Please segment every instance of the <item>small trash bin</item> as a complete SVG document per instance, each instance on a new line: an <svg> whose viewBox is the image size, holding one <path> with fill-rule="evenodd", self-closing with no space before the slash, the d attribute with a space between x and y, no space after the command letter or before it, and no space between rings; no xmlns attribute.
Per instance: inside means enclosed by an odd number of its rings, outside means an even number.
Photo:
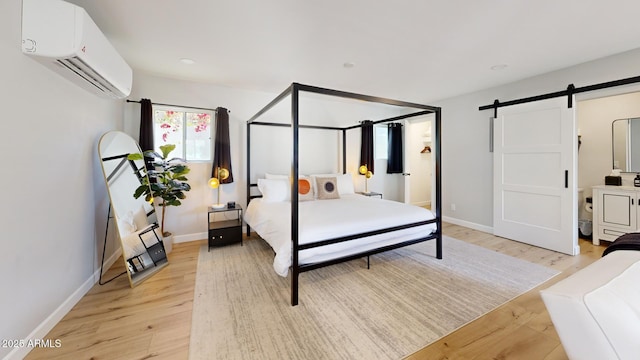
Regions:
<svg viewBox="0 0 640 360"><path fill-rule="evenodd" d="M578 221L579 235L580 238L591 239L592 237L592 220L582 219Z"/></svg>

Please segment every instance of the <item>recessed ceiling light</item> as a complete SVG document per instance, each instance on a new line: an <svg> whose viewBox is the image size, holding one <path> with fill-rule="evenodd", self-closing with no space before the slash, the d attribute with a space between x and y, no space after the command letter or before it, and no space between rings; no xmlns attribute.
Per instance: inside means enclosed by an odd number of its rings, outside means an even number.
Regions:
<svg viewBox="0 0 640 360"><path fill-rule="evenodd" d="M353 68L355 65L355 63L351 62L345 62L344 64L343 62L343 67L348 69L349 68Z"/></svg>
<svg viewBox="0 0 640 360"><path fill-rule="evenodd" d="M195 63L195 61L191 59L187 58L182 58L181 60L180 58L180 62L184 64L191 65Z"/></svg>
<svg viewBox="0 0 640 360"><path fill-rule="evenodd" d="M491 70L498 71L506 69L509 66L506 64L498 64L490 67Z"/></svg>

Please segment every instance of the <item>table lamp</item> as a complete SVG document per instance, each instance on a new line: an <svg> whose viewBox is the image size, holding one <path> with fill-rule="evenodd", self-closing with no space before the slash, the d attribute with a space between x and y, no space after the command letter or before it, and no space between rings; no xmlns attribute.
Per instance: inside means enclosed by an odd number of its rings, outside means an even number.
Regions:
<svg viewBox="0 0 640 360"><path fill-rule="evenodd" d="M366 165L361 165L359 168L359 173L363 175L365 175L365 193L369 194L368 187L368 182L367 180L372 177L373 173L372 172L368 170L368 166L365 164Z"/></svg>
<svg viewBox="0 0 640 360"><path fill-rule="evenodd" d="M217 167L217 176L210 179L208 183L210 187L217 190L217 203L210 206L217 210L225 208L227 204L222 204L220 200L220 190L221 180L226 180L229 176L229 172L226 168Z"/></svg>

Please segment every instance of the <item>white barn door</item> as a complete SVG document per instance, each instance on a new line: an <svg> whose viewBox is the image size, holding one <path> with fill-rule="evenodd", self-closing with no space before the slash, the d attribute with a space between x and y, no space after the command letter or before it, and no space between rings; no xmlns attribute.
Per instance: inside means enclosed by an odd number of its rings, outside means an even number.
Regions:
<svg viewBox="0 0 640 360"><path fill-rule="evenodd" d="M577 221L577 139L574 108L568 108L568 100L566 96L552 99L498 108L498 117L494 121L494 235L572 255L579 254Z"/></svg>

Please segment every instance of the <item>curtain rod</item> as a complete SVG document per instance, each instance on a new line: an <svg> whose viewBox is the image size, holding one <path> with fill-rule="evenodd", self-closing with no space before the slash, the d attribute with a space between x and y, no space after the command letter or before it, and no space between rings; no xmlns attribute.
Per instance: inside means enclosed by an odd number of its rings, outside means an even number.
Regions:
<svg viewBox="0 0 640 360"><path fill-rule="evenodd" d="M178 107L190 109L203 110L207 110L215 112L218 110L216 109L207 108L179 105L170 104L158 103L153 103L152 101L152 105L168 106L173 107ZM127 99L126 102L133 103L139 103L142 101L138 101L132 100ZM230 113L232 112L228 110L226 110Z"/></svg>
<svg viewBox="0 0 640 360"><path fill-rule="evenodd" d="M418 116L426 115L434 113L433 111L429 110L422 110L424 111L420 111L403 115L393 117L385 119L373 121L371 120L367 120L361 121L360 120L359 125L350 126L343 129L348 130L357 128L361 127L363 122L366 121L371 121L374 125L387 122L391 122L405 119L413 117Z"/></svg>

